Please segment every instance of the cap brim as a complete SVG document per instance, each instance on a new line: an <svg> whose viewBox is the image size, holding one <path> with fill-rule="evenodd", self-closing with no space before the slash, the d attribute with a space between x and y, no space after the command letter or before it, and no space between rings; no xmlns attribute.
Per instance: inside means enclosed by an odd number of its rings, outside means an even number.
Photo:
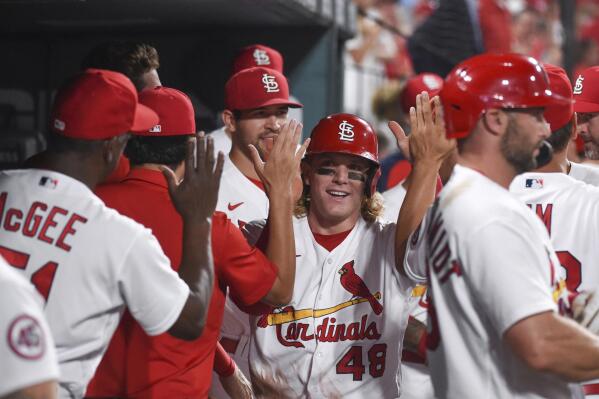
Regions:
<svg viewBox="0 0 599 399"><path fill-rule="evenodd" d="M159 117L157 113L150 108L142 104L138 103L135 114L133 124L130 129L133 132L143 132L148 130L159 123Z"/></svg>
<svg viewBox="0 0 599 399"><path fill-rule="evenodd" d="M599 112L599 104L587 102L585 101L579 101L575 100L574 103L574 111L578 113L590 113Z"/></svg>
<svg viewBox="0 0 599 399"><path fill-rule="evenodd" d="M550 95L541 96L539 99L541 104L547 107L554 106L571 105L575 101L571 98L563 96L552 91Z"/></svg>
<svg viewBox="0 0 599 399"><path fill-rule="evenodd" d="M291 108L303 108L302 104L297 102L286 100L274 98L258 105L254 107L250 108L251 109L261 108L269 106L278 105L285 105Z"/></svg>

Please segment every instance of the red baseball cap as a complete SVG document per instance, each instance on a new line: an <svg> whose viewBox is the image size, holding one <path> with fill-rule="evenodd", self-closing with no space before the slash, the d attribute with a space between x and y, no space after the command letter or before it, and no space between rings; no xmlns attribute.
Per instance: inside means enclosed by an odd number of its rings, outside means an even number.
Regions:
<svg viewBox="0 0 599 399"><path fill-rule="evenodd" d="M443 78L433 73L422 73L410 78L406 83L400 94L400 104L404 113L409 114L410 107L416 107L416 96L425 90L431 98L439 93L443 86Z"/></svg>
<svg viewBox="0 0 599 399"><path fill-rule="evenodd" d="M289 100L289 90L287 79L279 72L275 70L262 67L255 67L242 70L231 77L226 84L225 89L225 108L231 110L244 110L260 108L275 105L286 105L293 108L301 108L302 104Z"/></svg>
<svg viewBox="0 0 599 399"><path fill-rule="evenodd" d="M544 113L545 119L550 125L551 133L566 125L572 118L574 114L574 110L572 96L572 86L567 74L563 68L550 64L544 63L543 66L546 71L549 78L549 89L555 94L571 100L571 103L566 105L563 104L559 105L547 106Z"/></svg>
<svg viewBox="0 0 599 399"><path fill-rule="evenodd" d="M177 89L159 86L155 88L146 89L140 92L139 97L139 103L147 106L154 110L159 116L159 122L150 128L140 132L136 132L134 135L159 137L181 135L190 135L194 134L196 130L194 109L188 96Z"/></svg>
<svg viewBox="0 0 599 399"><path fill-rule="evenodd" d="M255 67L263 67L273 69L283 74L283 57L278 51L270 47L258 44L254 44L243 48L239 52L234 61L232 75L244 69Z"/></svg>
<svg viewBox="0 0 599 399"><path fill-rule="evenodd" d="M588 113L599 112L599 66L595 66L585 69L576 79L573 90L574 106L574 111L578 113Z"/></svg>
<svg viewBox="0 0 599 399"><path fill-rule="evenodd" d="M146 130L158 123L158 115L149 108L138 103L138 94L132 82L123 74L113 71L98 69L88 69L75 77L62 87L57 94L51 114L51 131L69 138L88 140L101 140L131 132Z"/></svg>

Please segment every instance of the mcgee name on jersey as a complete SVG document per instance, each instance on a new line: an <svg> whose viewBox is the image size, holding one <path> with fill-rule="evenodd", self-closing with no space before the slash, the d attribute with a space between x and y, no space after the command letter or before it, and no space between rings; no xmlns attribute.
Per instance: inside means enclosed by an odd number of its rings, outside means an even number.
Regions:
<svg viewBox="0 0 599 399"><path fill-rule="evenodd" d="M0 224L2 229L11 232L18 232L27 237L37 237L38 240L42 241L68 252L72 249L67 241L68 237L77 233L77 224L82 224L87 222L86 218L78 214L56 206L51 207L45 203L38 201L33 202L27 210L12 208L5 209L5 205L8 197L8 192L2 192L0 195Z"/></svg>

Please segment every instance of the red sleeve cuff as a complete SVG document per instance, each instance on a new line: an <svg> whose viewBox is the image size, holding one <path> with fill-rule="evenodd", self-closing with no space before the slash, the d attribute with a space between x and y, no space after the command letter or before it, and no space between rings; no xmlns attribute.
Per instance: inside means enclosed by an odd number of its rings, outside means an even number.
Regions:
<svg viewBox="0 0 599 399"><path fill-rule="evenodd" d="M230 377L234 373L236 369L236 365L234 361L219 343L217 343L215 354L213 370L222 378Z"/></svg>

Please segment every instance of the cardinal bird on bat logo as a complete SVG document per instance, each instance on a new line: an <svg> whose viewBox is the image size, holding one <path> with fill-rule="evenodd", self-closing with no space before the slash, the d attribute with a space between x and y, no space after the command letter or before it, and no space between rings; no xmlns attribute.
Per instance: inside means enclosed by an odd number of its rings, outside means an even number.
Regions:
<svg viewBox="0 0 599 399"><path fill-rule="evenodd" d="M355 272L353 267L355 262L353 260L343 265L338 272L340 275L340 282L343 287L355 297L363 298L367 300L375 314L379 315L382 311L383 307L374 295L373 295L364 282Z"/></svg>

